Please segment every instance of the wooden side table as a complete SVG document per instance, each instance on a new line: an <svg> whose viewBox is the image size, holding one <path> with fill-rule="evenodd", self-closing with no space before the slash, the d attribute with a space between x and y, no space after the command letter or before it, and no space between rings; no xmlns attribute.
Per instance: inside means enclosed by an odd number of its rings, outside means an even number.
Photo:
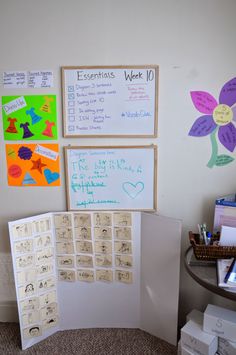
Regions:
<svg viewBox="0 0 236 355"><path fill-rule="evenodd" d="M202 261L200 266L198 265L190 265L189 263L191 259L193 254L193 249L191 245L186 251L185 254L184 259L185 267L190 276L198 283L202 286L214 293L226 298L236 301L236 292L232 292L224 289L218 286L217 279L217 266L216 262L209 264L203 262Z"/></svg>

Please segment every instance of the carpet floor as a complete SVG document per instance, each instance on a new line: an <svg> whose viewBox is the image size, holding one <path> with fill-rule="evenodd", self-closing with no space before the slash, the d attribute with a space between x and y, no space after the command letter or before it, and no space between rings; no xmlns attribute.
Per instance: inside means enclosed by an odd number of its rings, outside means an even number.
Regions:
<svg viewBox="0 0 236 355"><path fill-rule="evenodd" d="M0 355L18 355L16 354L30 355L114 355L176 355L178 351L176 347L139 329L115 329L111 328L101 329L87 329L60 331L39 343L23 351L21 349L19 324L15 323L0 323Z"/></svg>

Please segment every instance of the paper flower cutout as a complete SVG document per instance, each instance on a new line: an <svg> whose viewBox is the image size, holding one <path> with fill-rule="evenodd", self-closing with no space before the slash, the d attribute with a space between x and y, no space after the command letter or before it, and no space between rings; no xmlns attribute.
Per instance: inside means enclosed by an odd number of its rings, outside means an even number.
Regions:
<svg viewBox="0 0 236 355"><path fill-rule="evenodd" d="M202 91L195 91L191 92L191 98L196 109L205 115L200 116L194 123L189 132L189 136L200 137L210 135L212 150L211 157L207 165L211 169L214 165L223 166L231 162L235 159L227 154L218 155L218 146L216 137L218 132L218 138L220 142L228 151L233 152L236 145L236 130L233 121L236 121L236 106L232 106L236 103L236 78L233 78L222 87L219 97L219 102L209 93Z"/></svg>

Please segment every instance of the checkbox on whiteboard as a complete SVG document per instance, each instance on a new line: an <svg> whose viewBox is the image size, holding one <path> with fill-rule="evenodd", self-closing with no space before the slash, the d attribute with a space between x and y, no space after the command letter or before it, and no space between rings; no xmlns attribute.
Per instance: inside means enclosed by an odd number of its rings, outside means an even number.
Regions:
<svg viewBox="0 0 236 355"><path fill-rule="evenodd" d="M71 115L70 117L69 115L69 120L70 122L74 122L75 120L75 116Z"/></svg>
<svg viewBox="0 0 236 355"><path fill-rule="evenodd" d="M75 101L70 100L69 102L68 100L68 106L73 107L75 106Z"/></svg>
<svg viewBox="0 0 236 355"><path fill-rule="evenodd" d="M70 93L69 95L68 93L68 100L74 100L75 98L75 97L74 93Z"/></svg>
<svg viewBox="0 0 236 355"><path fill-rule="evenodd" d="M74 87L75 86L72 85L68 86L68 92L74 92Z"/></svg>
<svg viewBox="0 0 236 355"><path fill-rule="evenodd" d="M70 132L75 130L75 127L70 125L69 124L68 129Z"/></svg>
<svg viewBox="0 0 236 355"><path fill-rule="evenodd" d="M75 109L73 108L69 108L68 110L68 114L71 115L75 114Z"/></svg>

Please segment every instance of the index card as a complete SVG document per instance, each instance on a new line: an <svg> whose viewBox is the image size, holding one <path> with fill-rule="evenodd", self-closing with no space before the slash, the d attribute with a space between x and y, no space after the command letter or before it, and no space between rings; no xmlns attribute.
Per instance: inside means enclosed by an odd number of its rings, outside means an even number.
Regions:
<svg viewBox="0 0 236 355"><path fill-rule="evenodd" d="M25 285L19 287L18 290L19 298L22 299L26 297L33 296L36 294L37 290L36 282L29 282L31 283L23 284Z"/></svg>
<svg viewBox="0 0 236 355"><path fill-rule="evenodd" d="M26 268L33 267L35 262L34 255L35 254L30 254L26 255L23 255L16 258L16 267L18 270Z"/></svg>
<svg viewBox="0 0 236 355"><path fill-rule="evenodd" d="M94 230L94 235L95 239L106 240L111 240L112 238L112 229L109 227L95 227Z"/></svg>
<svg viewBox="0 0 236 355"><path fill-rule="evenodd" d="M29 239L20 241L14 243L14 250L16 254L27 253L29 253L33 251L33 239Z"/></svg>
<svg viewBox="0 0 236 355"><path fill-rule="evenodd" d="M35 311L39 309L39 298L37 297L33 297L20 301L20 310L22 313L31 311Z"/></svg>
<svg viewBox="0 0 236 355"><path fill-rule="evenodd" d="M112 267L112 255L107 254L101 255L96 254L95 257L95 265L99 267Z"/></svg>
<svg viewBox="0 0 236 355"><path fill-rule="evenodd" d="M75 228L80 227L85 227L83 226L90 227L91 225L91 218L90 214L82 213L74 213L74 224Z"/></svg>
<svg viewBox="0 0 236 355"><path fill-rule="evenodd" d="M76 241L76 249L77 253L83 253L92 254L93 252L93 247L92 242L86 241Z"/></svg>
<svg viewBox="0 0 236 355"><path fill-rule="evenodd" d="M59 268L74 268L75 264L74 259L74 255L66 255L62 256L57 256L57 264Z"/></svg>
<svg viewBox="0 0 236 355"><path fill-rule="evenodd" d="M36 269L28 269L24 271L17 272L17 278L16 276L17 282L18 284L27 283L32 282L30 281L35 281L36 277Z"/></svg>
<svg viewBox="0 0 236 355"><path fill-rule="evenodd" d="M115 241L115 252L117 253L128 254L132 254L132 243L128 242Z"/></svg>
<svg viewBox="0 0 236 355"><path fill-rule="evenodd" d="M47 247L52 245L52 236L49 232L48 234L43 234L35 237L35 248L38 249L43 249Z"/></svg>
<svg viewBox="0 0 236 355"><path fill-rule="evenodd" d="M112 224L112 217L111 213L104 213L100 212L98 213L94 213L94 222L95 226L111 226Z"/></svg>
<svg viewBox="0 0 236 355"><path fill-rule="evenodd" d="M58 254L73 254L74 252L74 246L73 242L57 242L56 245L56 250Z"/></svg>
<svg viewBox="0 0 236 355"><path fill-rule="evenodd" d="M131 226L132 224L131 213L117 212L115 212L114 215L114 225L119 226Z"/></svg>
<svg viewBox="0 0 236 355"><path fill-rule="evenodd" d="M39 277L42 276L44 276L53 272L53 264L51 263L46 264L38 265L36 270Z"/></svg>
<svg viewBox="0 0 236 355"><path fill-rule="evenodd" d="M38 220L33 222L33 228L36 234L37 233L41 233L48 232L50 230L51 226L51 222L50 218L44 218L40 220Z"/></svg>
<svg viewBox="0 0 236 355"><path fill-rule="evenodd" d="M55 230L56 236L56 240L59 241L71 241L73 238L73 233L72 228L56 228Z"/></svg>
<svg viewBox="0 0 236 355"><path fill-rule="evenodd" d="M32 338L37 337L42 335L42 329L40 325L35 325L28 328L24 329L23 330L23 337L26 338Z"/></svg>
<svg viewBox="0 0 236 355"><path fill-rule="evenodd" d="M92 268L93 266L93 257L89 255L77 255L76 258L76 263L78 267L88 267Z"/></svg>
<svg viewBox="0 0 236 355"><path fill-rule="evenodd" d="M41 314L41 319L49 318L50 317L57 315L58 311L57 303L55 302L50 304L49 304L45 307L42 308L40 312Z"/></svg>
<svg viewBox="0 0 236 355"><path fill-rule="evenodd" d="M115 263L116 267L127 268L131 268L133 265L133 259L131 255L115 255Z"/></svg>
<svg viewBox="0 0 236 355"><path fill-rule="evenodd" d="M85 269L87 270L80 269L82 270L77 270L77 275L78 281L93 282L94 280L94 272L93 270L89 270Z"/></svg>
<svg viewBox="0 0 236 355"><path fill-rule="evenodd" d="M48 277L37 281L37 288L39 292L42 292L47 291L52 288L55 287L56 287L56 280L54 276L50 277Z"/></svg>
<svg viewBox="0 0 236 355"><path fill-rule="evenodd" d="M95 244L95 251L96 253L107 254L111 254L112 252L112 243L109 241L96 241Z"/></svg>
<svg viewBox="0 0 236 355"><path fill-rule="evenodd" d="M44 330L55 326L58 322L58 316L53 316L47 319L43 319L43 328Z"/></svg>
<svg viewBox="0 0 236 355"><path fill-rule="evenodd" d="M31 237L32 235L32 224L30 223L22 223L20 224L14 225L12 228L12 232L13 236L16 240L18 238Z"/></svg>
<svg viewBox="0 0 236 355"><path fill-rule="evenodd" d="M37 323L40 321L40 316L39 311L32 311L22 314L22 320L23 326L28 326L32 324Z"/></svg>
<svg viewBox="0 0 236 355"><path fill-rule="evenodd" d="M39 296L40 304L41 307L47 306L48 304L56 302L56 291L52 291L48 292L44 294Z"/></svg>
<svg viewBox="0 0 236 355"><path fill-rule="evenodd" d="M119 282L128 283L132 283L133 281L132 272L128 271L120 270L116 270L115 273L115 280Z"/></svg>
<svg viewBox="0 0 236 355"><path fill-rule="evenodd" d="M115 227L114 230L114 235L115 239L124 240L131 240L131 228L129 227Z"/></svg>
<svg viewBox="0 0 236 355"><path fill-rule="evenodd" d="M47 248L49 249L44 249L46 250L36 252L36 264L46 263L52 261L54 258L53 248Z"/></svg>
<svg viewBox="0 0 236 355"><path fill-rule="evenodd" d="M113 280L113 274L112 270L105 270L99 269L101 270L96 270L96 279L97 281L112 282Z"/></svg>
<svg viewBox="0 0 236 355"><path fill-rule="evenodd" d="M73 270L58 270L58 275L59 281L64 281L75 282L76 280L75 271Z"/></svg>
<svg viewBox="0 0 236 355"><path fill-rule="evenodd" d="M79 227L74 229L75 234L75 238L78 239L87 240L91 240L92 236L91 238L91 228L90 228L86 226L82 227Z"/></svg>
<svg viewBox="0 0 236 355"><path fill-rule="evenodd" d="M67 227L71 227L72 225L72 216L68 214L64 213L60 214L56 214L54 215L54 219L55 227L58 228Z"/></svg>

